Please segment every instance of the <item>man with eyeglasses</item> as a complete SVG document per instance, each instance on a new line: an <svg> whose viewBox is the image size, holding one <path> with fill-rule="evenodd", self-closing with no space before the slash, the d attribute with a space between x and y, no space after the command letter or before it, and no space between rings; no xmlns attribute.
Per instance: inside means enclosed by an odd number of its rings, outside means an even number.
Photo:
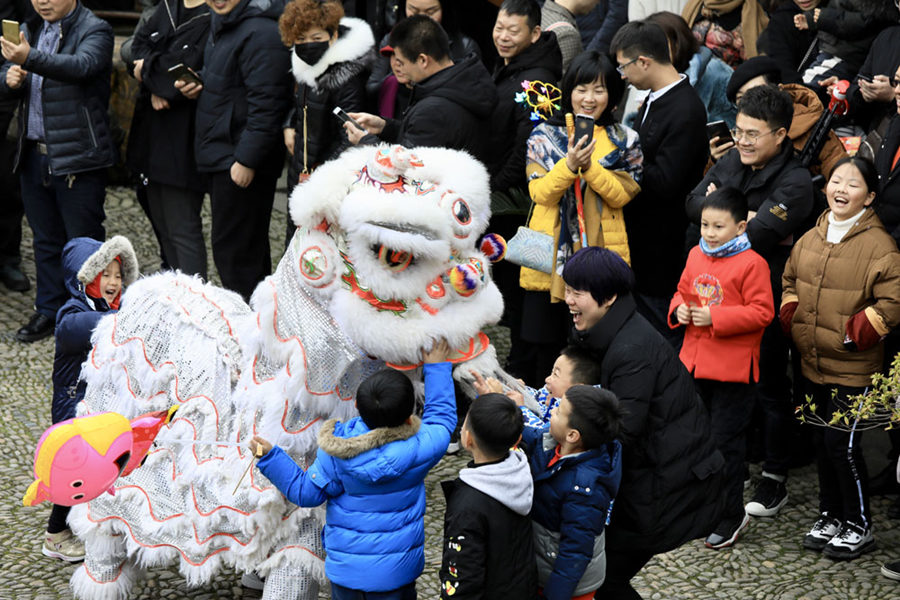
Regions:
<svg viewBox="0 0 900 600"><path fill-rule="evenodd" d="M686 202L687 213L693 222L699 223L701 202L712 190L726 186L738 188L746 195L750 212L746 231L753 249L766 260L770 268L774 302L777 307L781 297L783 271L794 241L802 232L813 209L813 187L810 172L799 163L789 133L794 113L794 105L789 93L767 83L744 91L737 104L738 112L732 134L735 146L720 158L691 193ZM785 368L788 363L788 344L781 332L778 320L774 320L765 330L761 344L758 398L765 417L765 436L766 456L762 477L746 509L748 514L759 517L771 517L778 513L788 499L786 483L791 454L792 399Z"/></svg>
<svg viewBox="0 0 900 600"><path fill-rule="evenodd" d="M615 57L621 77L639 89L651 92L638 111L633 127L638 130L644 158L641 191L624 209L632 265L636 280L635 298L639 312L675 347L680 347L682 330L672 330L667 323L668 306L685 263L685 234L688 224L682 201L701 178L707 158L705 125L706 109L685 75L678 73L670 60L668 39L660 27L652 23L633 21L621 27L611 41L611 51Z"/></svg>
<svg viewBox="0 0 900 600"><path fill-rule="evenodd" d="M745 61L734 70L726 88L726 96L729 101L736 104L749 89L766 84L772 84L787 92L793 103L793 117L787 133L796 151L800 152L812 134L824 108L817 95L806 86L798 84L782 84L780 65L769 56L758 56ZM813 174L820 174L827 178L835 164L847 154L844 147L837 135L830 131L818 155L818 159L809 168ZM732 139L723 140L713 138L709 144L711 158L714 162L735 146Z"/></svg>

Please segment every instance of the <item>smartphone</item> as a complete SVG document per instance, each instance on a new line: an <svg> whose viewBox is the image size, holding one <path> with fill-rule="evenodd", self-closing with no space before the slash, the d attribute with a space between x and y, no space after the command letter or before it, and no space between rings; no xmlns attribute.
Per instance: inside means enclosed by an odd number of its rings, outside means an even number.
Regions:
<svg viewBox="0 0 900 600"><path fill-rule="evenodd" d="M861 74L860 74L857 75L857 81L861 80L865 81L869 83L873 83L873 77Z"/></svg>
<svg viewBox="0 0 900 600"><path fill-rule="evenodd" d="M706 124L708 139L711 140L717 136L719 139L719 146L733 140L731 133L726 123L722 120L717 121L711 122Z"/></svg>
<svg viewBox="0 0 900 600"><path fill-rule="evenodd" d="M20 40L19 29L19 24L17 21L4 19L2 22L2 34L5 39L11 43L19 44Z"/></svg>
<svg viewBox="0 0 900 600"><path fill-rule="evenodd" d="M337 117L343 122L348 122L352 123L355 127L362 131L366 131L367 130L363 127L356 121L347 114L343 109L339 107L335 107L333 110L333 114Z"/></svg>
<svg viewBox="0 0 900 600"><path fill-rule="evenodd" d="M583 147L588 145L593 140L594 127L595 121L591 116L582 114L575 114L575 129L574 142L576 145L583 136L587 136L587 139Z"/></svg>
<svg viewBox="0 0 900 600"><path fill-rule="evenodd" d="M203 83L201 79L193 70L181 63L180 63L168 69L168 72L175 81L181 80L190 83L194 83L200 85Z"/></svg>

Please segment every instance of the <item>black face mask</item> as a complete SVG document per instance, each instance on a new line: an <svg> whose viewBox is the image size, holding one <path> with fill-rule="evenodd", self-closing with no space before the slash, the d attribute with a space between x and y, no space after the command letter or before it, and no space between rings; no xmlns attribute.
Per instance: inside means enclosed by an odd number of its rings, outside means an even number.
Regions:
<svg viewBox="0 0 900 600"><path fill-rule="evenodd" d="M294 45L294 51L297 57L309 65L314 65L319 61L328 49L330 45L327 40L322 42L313 42Z"/></svg>

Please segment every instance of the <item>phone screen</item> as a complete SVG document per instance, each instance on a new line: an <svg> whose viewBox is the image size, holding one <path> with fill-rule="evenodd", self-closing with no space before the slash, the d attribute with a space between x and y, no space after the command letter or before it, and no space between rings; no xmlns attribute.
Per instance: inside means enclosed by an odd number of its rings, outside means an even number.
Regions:
<svg viewBox="0 0 900 600"><path fill-rule="evenodd" d="M719 139L719 145L732 141L733 141L731 133L727 125L723 120L707 123L707 129L708 139L711 140L717 136Z"/></svg>
<svg viewBox="0 0 900 600"><path fill-rule="evenodd" d="M194 83L202 85L202 81L199 76L194 73L191 69L183 64L178 64L168 69L169 74L177 81L182 80L188 83Z"/></svg>
<svg viewBox="0 0 900 600"><path fill-rule="evenodd" d="M343 109L339 107L335 107L333 110L333 114L337 117L344 122L348 122L352 123L355 127L362 131L367 131L361 125L347 114Z"/></svg>
<svg viewBox="0 0 900 600"><path fill-rule="evenodd" d="M595 123L593 118L587 115L577 114L575 117L575 132L574 141L576 145L583 136L587 136L586 145L592 141L593 137Z"/></svg>
<svg viewBox="0 0 900 600"><path fill-rule="evenodd" d="M3 37L8 41L17 45L20 41L19 30L19 23L12 20L4 20L2 22L2 29Z"/></svg>

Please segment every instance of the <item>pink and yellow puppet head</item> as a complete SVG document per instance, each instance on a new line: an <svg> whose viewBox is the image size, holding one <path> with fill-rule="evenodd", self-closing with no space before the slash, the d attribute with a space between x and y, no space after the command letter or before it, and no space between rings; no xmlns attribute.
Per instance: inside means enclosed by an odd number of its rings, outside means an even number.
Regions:
<svg viewBox="0 0 900 600"><path fill-rule="evenodd" d="M24 506L33 506L45 500L61 505L70 506L91 500L106 491L113 493L112 486L128 462L131 455L133 436L130 422L123 416L116 413L101 413L84 417L67 420L53 426L44 433L38 443L35 453L34 472L36 479L29 487L23 498Z"/></svg>
<svg viewBox="0 0 900 600"><path fill-rule="evenodd" d="M33 506L47 500L60 505L70 506L92 500L106 491L114 495L114 483L120 475L127 475L141 464L161 427L170 422L177 407L142 415L130 422L122 415L110 412L96 414L64 421L47 429L39 440L35 453L34 472L36 479L28 488L23 498L24 506Z"/></svg>

